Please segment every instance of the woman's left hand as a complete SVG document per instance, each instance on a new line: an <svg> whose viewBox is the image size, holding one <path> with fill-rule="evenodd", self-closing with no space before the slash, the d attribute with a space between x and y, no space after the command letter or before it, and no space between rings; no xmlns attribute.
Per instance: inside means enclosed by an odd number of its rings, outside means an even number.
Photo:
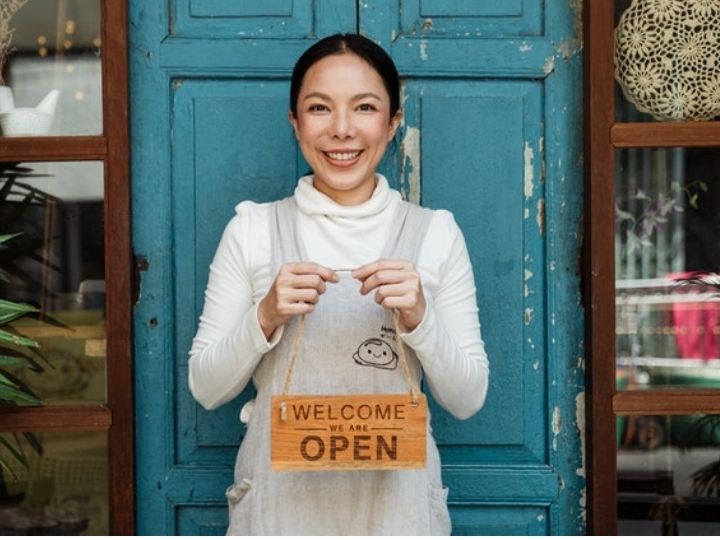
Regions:
<svg viewBox="0 0 720 540"><path fill-rule="evenodd" d="M412 262L403 260L382 259L360 267L352 271L352 276L362 282L360 293L365 295L375 290L375 302L387 309L397 309L401 325L409 332L413 331L422 320L425 314L426 305L420 276Z"/></svg>

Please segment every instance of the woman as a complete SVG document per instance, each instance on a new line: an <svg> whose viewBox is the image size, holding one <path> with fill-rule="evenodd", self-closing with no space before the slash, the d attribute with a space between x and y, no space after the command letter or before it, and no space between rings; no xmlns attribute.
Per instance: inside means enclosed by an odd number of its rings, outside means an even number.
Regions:
<svg viewBox="0 0 720 540"><path fill-rule="evenodd" d="M240 203L224 233L211 267L204 308L190 354L189 384L194 397L209 410L237 397L251 378L258 392L255 402L244 407L240 418L249 425L237 458L234 483L227 492L230 508L229 534L450 534L450 524L437 449L428 428L427 468L419 470L324 472L272 472L269 461L269 397L282 392L300 316L304 317L301 351L292 377L293 394L355 394L407 392L407 383L395 360L402 341L407 345L411 376L417 385L422 374L438 403L458 418L468 418L483 405L487 389L488 363L480 333L472 269L463 238L449 211L430 211L404 202L376 170L402 119L398 73L389 56L368 38L352 34L327 37L310 47L297 62L292 75L289 119L302 152L314 173L299 180L294 197L268 204ZM385 356L375 355L369 343L384 349ZM396 312L400 336L395 331L391 312Z"/></svg>

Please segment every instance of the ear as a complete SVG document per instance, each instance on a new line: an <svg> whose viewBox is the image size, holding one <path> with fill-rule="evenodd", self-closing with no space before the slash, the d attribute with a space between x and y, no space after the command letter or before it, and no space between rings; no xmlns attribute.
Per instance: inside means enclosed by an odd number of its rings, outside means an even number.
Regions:
<svg viewBox="0 0 720 540"><path fill-rule="evenodd" d="M294 115L291 109L288 113L288 119L293 129L296 138L300 138L298 136L298 128L297 119Z"/></svg>
<svg viewBox="0 0 720 540"><path fill-rule="evenodd" d="M394 137L398 129L401 124L403 117L403 112L400 108L390 120L391 128L389 135L388 140L389 141Z"/></svg>

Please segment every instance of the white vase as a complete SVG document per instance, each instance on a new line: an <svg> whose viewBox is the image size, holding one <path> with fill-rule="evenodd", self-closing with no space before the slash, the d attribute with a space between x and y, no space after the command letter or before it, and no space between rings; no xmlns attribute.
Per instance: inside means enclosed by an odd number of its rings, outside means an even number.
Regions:
<svg viewBox="0 0 720 540"><path fill-rule="evenodd" d="M11 111L14 109L14 101L12 92L10 88L4 85L0 85L0 115Z"/></svg>
<svg viewBox="0 0 720 540"><path fill-rule="evenodd" d="M39 136L45 136L49 134L58 100L61 91L55 89L49 92L35 108L24 107L18 108L13 108L13 98L12 93L8 87L0 86L0 92L4 89L6 92L0 93L0 128L5 137Z"/></svg>
<svg viewBox="0 0 720 540"><path fill-rule="evenodd" d="M10 112L3 114L0 118L0 126L5 137L40 136L44 136L49 134L53 118L53 115L47 113L33 108L16 108Z"/></svg>

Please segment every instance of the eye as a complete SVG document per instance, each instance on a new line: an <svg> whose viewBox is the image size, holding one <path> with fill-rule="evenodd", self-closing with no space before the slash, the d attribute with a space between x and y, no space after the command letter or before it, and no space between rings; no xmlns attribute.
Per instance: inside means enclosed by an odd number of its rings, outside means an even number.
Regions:
<svg viewBox="0 0 720 540"><path fill-rule="evenodd" d="M387 351L383 351L383 356L387 356Z"/></svg>
<svg viewBox="0 0 720 540"><path fill-rule="evenodd" d="M371 350L369 349L367 349L367 353L370 354L371 354Z"/></svg>
<svg viewBox="0 0 720 540"><path fill-rule="evenodd" d="M363 112L373 112L377 110L377 109L373 104L367 103L363 103L358 106L358 110L362 111Z"/></svg>
<svg viewBox="0 0 720 540"><path fill-rule="evenodd" d="M327 107L325 105L321 104L313 104L308 107L308 111L311 112L322 112L327 111Z"/></svg>

